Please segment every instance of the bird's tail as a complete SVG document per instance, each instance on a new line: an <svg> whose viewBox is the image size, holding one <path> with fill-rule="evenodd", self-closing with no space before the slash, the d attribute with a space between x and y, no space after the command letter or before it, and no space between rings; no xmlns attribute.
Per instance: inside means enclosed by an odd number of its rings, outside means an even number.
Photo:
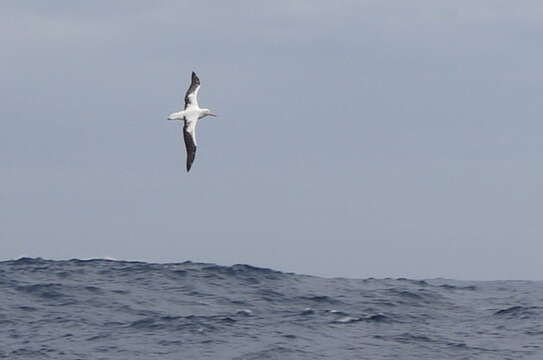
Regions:
<svg viewBox="0 0 543 360"><path fill-rule="evenodd" d="M168 120L183 120L184 117L183 112L182 110L181 112L179 112L173 113L168 116Z"/></svg>

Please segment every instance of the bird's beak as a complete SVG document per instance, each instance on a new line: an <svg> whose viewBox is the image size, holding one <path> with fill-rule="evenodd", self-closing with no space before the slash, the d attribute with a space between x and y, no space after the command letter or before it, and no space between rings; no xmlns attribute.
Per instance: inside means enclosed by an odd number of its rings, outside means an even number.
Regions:
<svg viewBox="0 0 543 360"><path fill-rule="evenodd" d="M217 117L217 115L213 113L208 113L209 116Z"/></svg>

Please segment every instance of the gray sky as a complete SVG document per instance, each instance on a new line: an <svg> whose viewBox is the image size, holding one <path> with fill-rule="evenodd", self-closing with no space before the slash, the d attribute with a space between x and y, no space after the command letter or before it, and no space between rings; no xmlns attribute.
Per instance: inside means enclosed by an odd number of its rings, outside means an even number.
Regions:
<svg viewBox="0 0 543 360"><path fill-rule="evenodd" d="M266 2L244 1L93 1L3 1L0 13L0 99L0 258L9 260L23 255L48 258L99 257L164 262L191 260L224 264L243 263L316 275L358 277L446 277L464 279L541 279L543 174L542 158L543 6L539 1L457 1L444 3L429 1L280 1ZM165 120L168 114L179 109L193 69L201 78L200 104L219 114L219 118L206 118L198 124L199 152L190 174L185 174L185 153L179 124Z"/></svg>

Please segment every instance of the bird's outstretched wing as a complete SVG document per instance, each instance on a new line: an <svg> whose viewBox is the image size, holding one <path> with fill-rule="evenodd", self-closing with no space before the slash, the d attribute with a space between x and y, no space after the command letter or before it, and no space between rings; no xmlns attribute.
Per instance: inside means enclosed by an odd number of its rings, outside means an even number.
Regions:
<svg viewBox="0 0 543 360"><path fill-rule="evenodd" d="M185 110L193 106L198 107L197 97L200 86L200 81L196 74L192 71L192 77L191 84L186 93L184 98L185 102Z"/></svg>
<svg viewBox="0 0 543 360"><path fill-rule="evenodd" d="M196 142L195 131L197 120L185 120L183 131L185 146L187 154L186 165L187 172L189 172L193 162L195 158L196 150L197 149Z"/></svg>

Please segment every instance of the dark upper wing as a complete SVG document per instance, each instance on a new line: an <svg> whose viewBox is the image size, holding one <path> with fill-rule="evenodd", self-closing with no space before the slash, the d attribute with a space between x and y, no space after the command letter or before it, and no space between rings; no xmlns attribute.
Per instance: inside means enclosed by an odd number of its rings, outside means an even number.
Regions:
<svg viewBox="0 0 543 360"><path fill-rule="evenodd" d="M187 155L186 164L187 172L189 171L195 158L196 151L195 128L195 122L185 121L183 131L184 139Z"/></svg>
<svg viewBox="0 0 543 360"><path fill-rule="evenodd" d="M187 91L185 95L185 108L183 109L187 109L189 106L198 105L197 100L197 95L200 85L200 81L196 74L192 71L192 77L191 84Z"/></svg>

